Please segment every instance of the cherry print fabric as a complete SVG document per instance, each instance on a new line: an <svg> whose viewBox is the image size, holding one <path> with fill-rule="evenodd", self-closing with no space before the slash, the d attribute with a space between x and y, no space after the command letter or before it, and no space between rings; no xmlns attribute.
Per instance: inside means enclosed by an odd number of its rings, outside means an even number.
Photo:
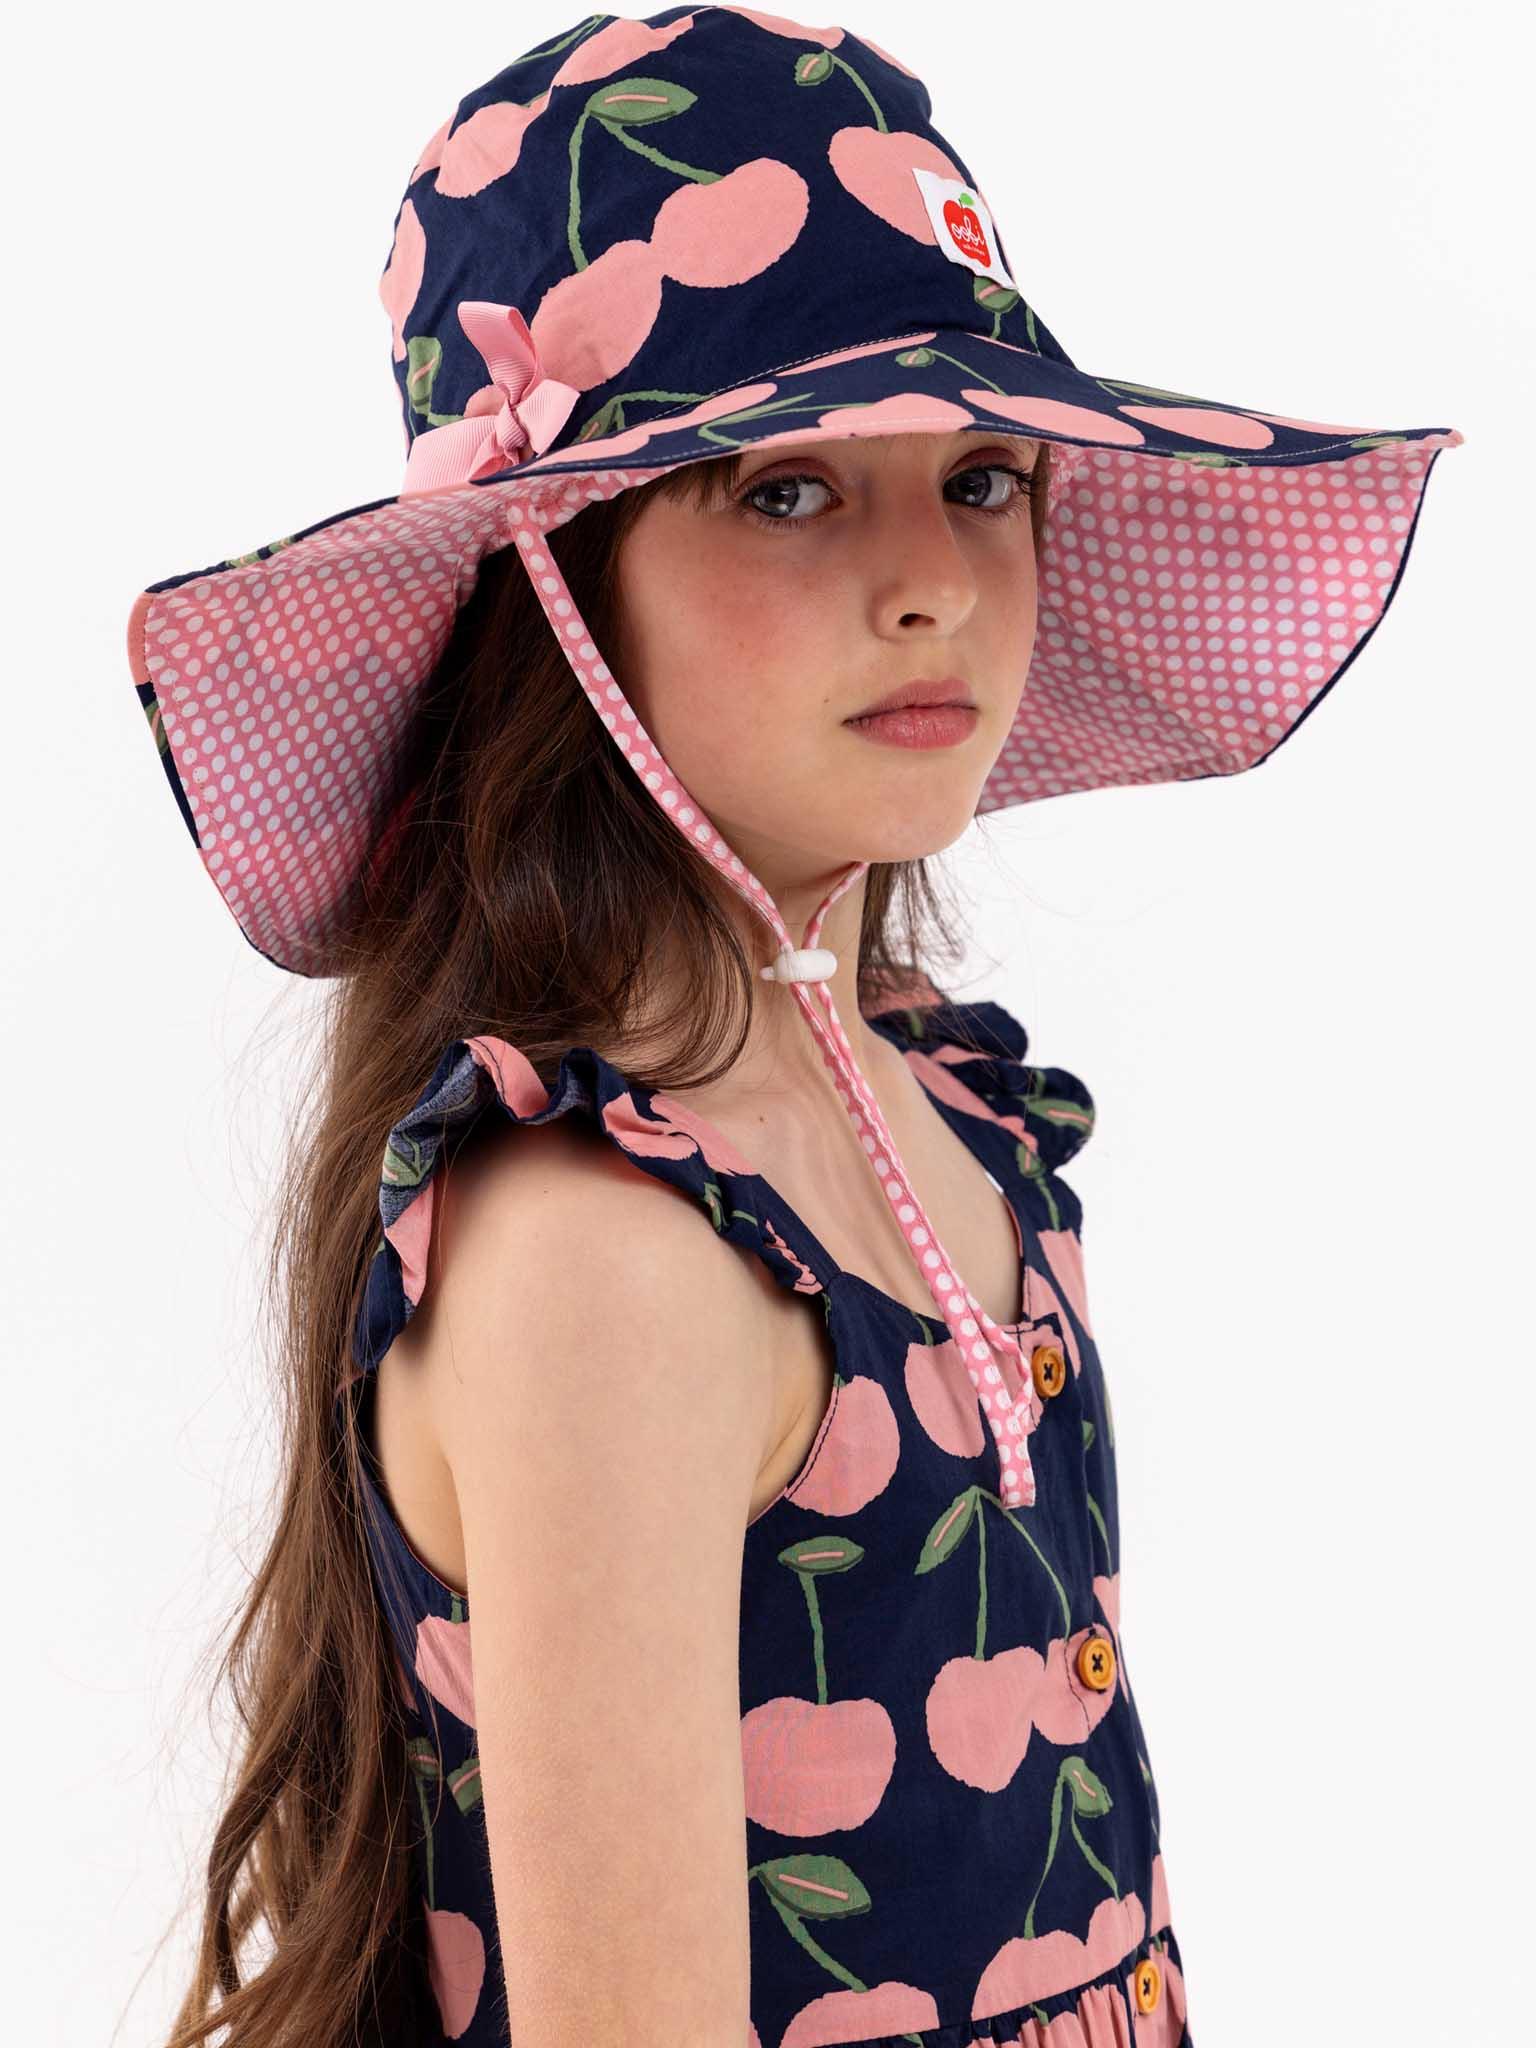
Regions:
<svg viewBox="0 0 1536 2048"><path fill-rule="evenodd" d="M1028 1064L1025 1028L997 1003L954 1004L930 988L871 1016L1007 1201L1021 1246L1021 1344L1057 1346L1064 1370L1031 1441L1040 1491L1029 1509L1001 1505L998 1454L945 1325L836 1265L800 1217L722 1134L684 1105L635 1084L587 1046L567 1049L549 1087L506 1041L482 1036L447 1046L418 1101L388 1135L380 1187L381 1234L357 1320L355 1376L337 1397L357 1399L367 1447L375 1366L422 1296L436 1169L485 1117L532 1124L574 1112L590 1119L638 1170L690 1193L718 1235L755 1257L825 1320L835 1364L833 1394L802 1470L745 1528L739 1660L751 1956L751 2048L1175 2048L1190 2042L1181 1955L1171 1921L1153 1769L1123 1657L1113 1415L1088 1312L1080 1200L1059 1172L1093 1132L1094 1104L1071 1072ZM370 1447L366 1515L380 1606L410 1722L414 1886L437 2038L480 2048L509 2041L477 1755L469 1601L417 1559L393 1515ZM1083 1646L1103 1645L1114 1682L1098 1690L1082 1677Z"/></svg>

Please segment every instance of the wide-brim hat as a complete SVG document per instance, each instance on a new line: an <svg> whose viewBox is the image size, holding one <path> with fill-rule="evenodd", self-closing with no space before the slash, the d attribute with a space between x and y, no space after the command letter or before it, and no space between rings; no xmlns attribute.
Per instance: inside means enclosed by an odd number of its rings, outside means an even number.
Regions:
<svg viewBox="0 0 1536 2048"><path fill-rule="evenodd" d="M779 442L918 432L1022 435L1051 445L1035 641L1015 723L980 792L978 814L1074 791L1236 774L1271 757L1371 641L1399 587L1436 455L1464 438L1451 427L1320 424L1265 401L1204 397L1078 369L1031 305L972 166L935 128L922 79L867 38L737 6L674 7L641 20L591 15L468 94L423 148L407 182L381 281L408 459L400 494L355 505L245 553L150 585L131 607L130 665L172 790L209 874L249 942L276 965L305 976L330 973L361 882L411 795L399 781L415 710L488 554L515 546L580 685L646 788L778 935L781 979L816 981L821 909L802 942L667 766L595 644L542 537L586 507L683 464ZM834 1017L824 1042L868 1116L895 1158Z"/></svg>

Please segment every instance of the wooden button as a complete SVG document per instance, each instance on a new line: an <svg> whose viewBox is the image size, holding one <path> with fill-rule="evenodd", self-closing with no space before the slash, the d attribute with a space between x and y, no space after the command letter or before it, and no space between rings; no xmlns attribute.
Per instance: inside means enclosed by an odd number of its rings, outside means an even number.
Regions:
<svg viewBox="0 0 1536 2048"><path fill-rule="evenodd" d="M1097 1691L1105 1691L1113 1685L1115 1678L1115 1655L1112 1643L1107 1636L1090 1635L1080 1644L1076 1660L1079 1677L1086 1686Z"/></svg>
<svg viewBox="0 0 1536 2048"><path fill-rule="evenodd" d="M1061 1350L1056 1344L1041 1344L1032 1351L1031 1368L1036 1389L1044 1399L1059 1394L1065 1383L1066 1371L1065 1361Z"/></svg>
<svg viewBox="0 0 1536 2048"><path fill-rule="evenodd" d="M1134 1986L1137 2009L1141 2014L1150 2014L1159 2002L1161 1986L1161 1974L1157 1963L1149 1956L1139 1963L1134 1974Z"/></svg>

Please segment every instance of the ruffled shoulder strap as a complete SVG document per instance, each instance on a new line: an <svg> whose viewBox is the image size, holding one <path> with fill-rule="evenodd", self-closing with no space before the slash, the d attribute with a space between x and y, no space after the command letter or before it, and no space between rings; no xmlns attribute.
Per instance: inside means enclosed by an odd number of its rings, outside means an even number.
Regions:
<svg viewBox="0 0 1536 2048"><path fill-rule="evenodd" d="M1093 1133L1096 1109L1089 1089L1077 1074L1062 1068L1030 1063L1026 1027L996 1002L955 1003L943 995L931 982L910 989L889 1006L867 1012L869 1022L900 1048L927 1090L956 1110L1002 1126L1017 1140L1019 1169L1032 1178L1057 1171L1074 1157Z"/></svg>
<svg viewBox="0 0 1536 2048"><path fill-rule="evenodd" d="M503 1038L480 1035L448 1044L417 1100L389 1132L382 1156L378 1203L382 1232L372 1256L354 1335L354 1364L360 1375L372 1370L419 1304L424 1290L437 1175L483 1118L500 1116L516 1124L544 1124L573 1111L588 1118L639 1170L682 1189L698 1201L718 1233L758 1254L779 1282L797 1293L823 1293L832 1277L820 1246L743 1155L715 1128L683 1103L634 1083L589 1047L568 1048L548 1088L526 1056Z"/></svg>

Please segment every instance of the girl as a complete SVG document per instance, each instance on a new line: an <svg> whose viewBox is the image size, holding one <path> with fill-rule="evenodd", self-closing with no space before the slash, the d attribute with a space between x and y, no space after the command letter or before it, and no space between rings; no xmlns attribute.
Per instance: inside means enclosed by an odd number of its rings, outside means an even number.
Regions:
<svg viewBox="0 0 1536 2048"><path fill-rule="evenodd" d="M202 1952L170 2045L429 2041L917 2048L1191 2040L1153 1777L1121 1641L1114 1425L1083 1279L1080 1203L1061 1171L1093 1131L1093 1099L1076 1074L1031 1062L1024 1026L995 1003L954 1001L935 969L962 951L929 864L977 814L1068 790L1241 772L1280 746L1365 644L1397 587L1433 458L1458 432L1331 427L1080 373L1024 297L989 207L911 70L867 39L734 6L588 18L466 95L414 164L381 281L409 450L402 492L142 594L129 630L136 677L173 792L213 879L252 943L283 969L334 979L326 1074L286 1191L285 1510L235 1644L250 1738L211 1853Z"/></svg>

